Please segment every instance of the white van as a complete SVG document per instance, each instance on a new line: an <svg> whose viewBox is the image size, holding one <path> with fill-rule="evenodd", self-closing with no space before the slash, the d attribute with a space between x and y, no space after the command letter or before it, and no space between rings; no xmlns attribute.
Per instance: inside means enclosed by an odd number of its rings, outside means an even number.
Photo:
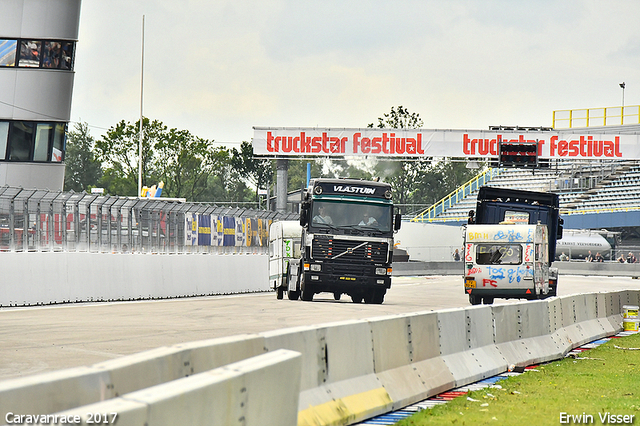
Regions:
<svg viewBox="0 0 640 426"><path fill-rule="evenodd" d="M471 224L466 226L464 242L464 286L471 304L476 305L482 303L491 304L495 298L517 298L534 299L554 296L556 291L557 275L550 277L548 253L549 233L546 225L510 224Z"/></svg>
<svg viewBox="0 0 640 426"><path fill-rule="evenodd" d="M269 277L270 287L277 291L277 299L282 299L284 292L287 288L286 278L289 260L293 258L298 259L300 258L302 228L298 221L279 221L272 223L269 232L269 253L270 257L269 264Z"/></svg>

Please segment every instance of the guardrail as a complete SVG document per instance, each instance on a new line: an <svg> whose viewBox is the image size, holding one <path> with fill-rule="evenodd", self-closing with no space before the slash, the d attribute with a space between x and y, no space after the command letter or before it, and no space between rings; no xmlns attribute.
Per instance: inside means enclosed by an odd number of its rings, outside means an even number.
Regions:
<svg viewBox="0 0 640 426"><path fill-rule="evenodd" d="M610 126L615 126L640 123L640 106L636 105L632 106L625 106L562 110L553 111L553 128L557 129Z"/></svg>
<svg viewBox="0 0 640 426"><path fill-rule="evenodd" d="M298 425L348 425L411 404L449 389L477 381L506 371L509 365L521 366L559 359L574 348L596 339L621 331L623 304L639 305L640 290L625 291L576 295L505 305L491 305L399 315L294 328L166 347L93 365L0 382L0 415L7 422L7 414L48 414L88 416L92 413L123 412L117 424L123 426L138 424L153 418L153 426L179 423L197 425L231 424L242 416L245 425L269 424L294 425L297 419L290 414L295 406ZM218 386L224 386L233 394L228 410L215 401L219 397L226 401ZM268 415L255 421L256 408ZM300 365L296 356L280 349L300 353ZM272 421L279 411L290 413ZM265 352L271 353L273 358L260 358Z"/></svg>
<svg viewBox="0 0 640 426"><path fill-rule="evenodd" d="M274 220L297 219L298 215L201 203L189 203L182 200L162 198L137 198L20 188L5 186L0 188L0 251L53 251L118 253L218 253L266 251L269 225Z"/></svg>
<svg viewBox="0 0 640 426"><path fill-rule="evenodd" d="M460 201L487 183L494 177L500 174L500 169L496 168L490 168L467 182L421 213L415 216L411 221L414 222L430 222L437 218L437 216Z"/></svg>

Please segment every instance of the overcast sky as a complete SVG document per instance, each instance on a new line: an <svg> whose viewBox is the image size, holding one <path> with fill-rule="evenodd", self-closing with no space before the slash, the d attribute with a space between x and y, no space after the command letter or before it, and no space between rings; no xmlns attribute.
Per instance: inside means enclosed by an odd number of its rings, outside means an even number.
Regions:
<svg viewBox="0 0 640 426"><path fill-rule="evenodd" d="M426 129L486 129L491 125L551 126L553 110L618 106L622 104L621 82L626 82L625 105L640 105L640 0L584 1L544 0L396 0L392 1L308 0L110 0L106 1L83 0L76 55L72 121L88 122L95 138L121 120L134 122L139 118L142 20L145 14L144 116L229 146L253 138L252 126L286 127L365 127L399 104L420 115Z"/></svg>

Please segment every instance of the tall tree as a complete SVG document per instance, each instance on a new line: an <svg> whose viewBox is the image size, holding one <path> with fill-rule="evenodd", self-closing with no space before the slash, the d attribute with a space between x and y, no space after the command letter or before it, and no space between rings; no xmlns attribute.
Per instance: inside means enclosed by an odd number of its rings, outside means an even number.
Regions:
<svg viewBox="0 0 640 426"><path fill-rule="evenodd" d="M187 130L169 129L161 121L144 118L143 125L142 152L142 185L151 186L163 181L165 186L162 194L170 197L185 198L191 201L216 201L210 199L211 191L208 191L209 178L217 173L229 175L230 161L230 153L225 147L215 147L213 142L193 135ZM139 122L130 123L123 120L109 130L96 144L96 154L106 167L103 182L109 193L123 195L133 195L137 194L138 176L138 167Z"/></svg>
<svg viewBox="0 0 640 426"><path fill-rule="evenodd" d="M110 194L137 196L139 160L139 121L132 123L123 120L109 129L103 137L96 142L96 156L102 163L105 170L105 186ZM153 152L155 142L166 130L166 126L156 120L150 122L148 118L143 118L142 159L142 185L150 186L149 182L156 183L156 176L151 175Z"/></svg>
<svg viewBox="0 0 640 426"><path fill-rule="evenodd" d="M167 196L172 197L183 197L193 201L211 201L203 198L207 191L209 177L218 171L222 171L228 167L230 158L229 152L225 148L213 146L211 141L194 136L187 130L170 129L164 132L154 145L153 169L158 178L164 182Z"/></svg>
<svg viewBox="0 0 640 426"><path fill-rule="evenodd" d="M427 172L431 164L431 159L413 159L408 156L397 161L380 161L376 167L376 173L392 185L394 191L397 204L406 204L413 202L411 195L416 189L415 182L419 179L421 175ZM401 105L396 108L392 107L390 113L385 113L383 117L378 117L378 124L374 127L383 128L404 128L417 129L423 127L423 122L418 113L412 113L406 108ZM375 125L372 123L367 126L372 129ZM399 209L404 213L407 209Z"/></svg>
<svg viewBox="0 0 640 426"><path fill-rule="evenodd" d="M258 189L268 189L272 183L273 177L273 172L272 161L267 159L262 159L254 157L253 148L250 143L243 141L239 150L232 148L232 154L231 163L235 170L241 174L242 178L251 184L256 188L256 201L258 198Z"/></svg>
<svg viewBox="0 0 640 426"><path fill-rule="evenodd" d="M98 185L102 174L100 162L96 160L93 151L95 140L89 133L88 123L77 123L74 130L68 131L66 142L64 190L69 191L81 192Z"/></svg>

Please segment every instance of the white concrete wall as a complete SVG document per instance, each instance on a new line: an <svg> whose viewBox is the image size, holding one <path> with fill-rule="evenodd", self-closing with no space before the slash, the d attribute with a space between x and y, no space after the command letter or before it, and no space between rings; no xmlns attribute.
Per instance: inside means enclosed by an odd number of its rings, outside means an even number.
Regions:
<svg viewBox="0 0 640 426"><path fill-rule="evenodd" d="M22 306L70 302L93 301L133 300L268 291L268 256L256 254L214 254L172 255L135 254L109 254L74 252L6 252L0 254L0 268L3 272L0 288L0 306Z"/></svg>
<svg viewBox="0 0 640 426"><path fill-rule="evenodd" d="M93 365L0 382L0 418L4 419L7 413L78 413L116 411L124 413L118 426L138 425L153 419L153 424L172 424L183 414L190 424L207 425L228 424L230 412L245 416L247 425L261 424L252 413L256 405L265 416L263 424L294 425L297 410L297 425L342 425L351 424L416 402L449 389L477 381L506 371L509 365L523 366L560 358L576 347L622 330L622 305L640 305L640 290L575 295L507 305L490 305L407 314L286 329L250 335L230 337L161 348ZM225 398L219 386L227 386L235 410L210 410L211 398ZM247 391L245 396L234 391L244 387ZM260 358L266 352L274 354L273 358ZM239 371L252 373L234 374Z"/></svg>
<svg viewBox="0 0 640 426"><path fill-rule="evenodd" d="M410 222L403 222L401 228L395 236L395 242L398 247L408 251L410 261L449 261L453 260L452 254L456 248L462 253L463 244L462 229L460 226L451 226L439 224L434 224Z"/></svg>

